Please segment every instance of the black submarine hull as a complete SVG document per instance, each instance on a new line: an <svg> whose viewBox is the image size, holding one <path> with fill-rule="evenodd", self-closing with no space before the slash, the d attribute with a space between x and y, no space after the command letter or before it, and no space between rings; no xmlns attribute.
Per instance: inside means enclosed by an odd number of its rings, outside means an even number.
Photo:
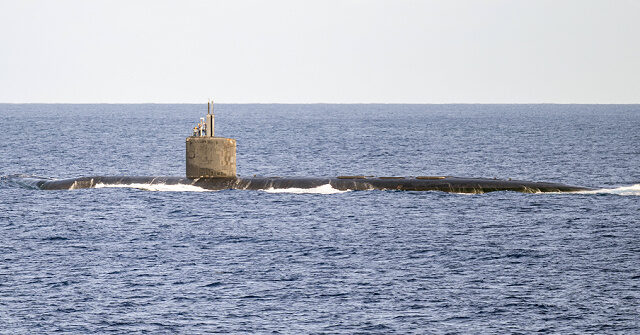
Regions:
<svg viewBox="0 0 640 335"><path fill-rule="evenodd" d="M527 193L554 192L573 192L591 190L590 188L567 185L556 183L476 178L466 178L447 176L388 177L342 176L330 178L296 177L202 178L193 179L178 177L160 177L140 176L136 177L118 176L94 176L55 180L32 180L31 184L37 188L45 190L61 190L95 188L96 186L144 184L151 185L189 185L198 187L208 190L223 190L227 189L246 190L260 190L296 188L309 189L329 184L335 189L344 191L351 190L386 190L409 191L438 191L460 193L484 193L498 191L513 191Z"/></svg>

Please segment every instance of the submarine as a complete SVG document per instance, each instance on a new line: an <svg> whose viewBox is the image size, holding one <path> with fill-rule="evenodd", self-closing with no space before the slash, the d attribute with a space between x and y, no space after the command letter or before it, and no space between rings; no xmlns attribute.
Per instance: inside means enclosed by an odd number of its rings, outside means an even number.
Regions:
<svg viewBox="0 0 640 335"><path fill-rule="evenodd" d="M307 189L328 185L337 190L344 191L383 190L410 191L439 191L457 193L484 193L496 191L513 191L525 193L560 192L573 192L593 190L589 188L554 183L476 178L465 178L449 176L384 177L364 176L339 176L331 178L293 177L205 178L161 177L140 176L136 177L116 176L94 176L56 180L33 180L33 185L38 188L48 190L67 190L91 188L107 185L130 185L137 184L158 185L189 185L208 190L223 190L227 189L244 190L260 190L296 188Z"/></svg>
<svg viewBox="0 0 640 335"><path fill-rule="evenodd" d="M213 102L209 101L206 116L198 127L195 126L193 135L186 138L186 177L130 176L92 176L55 180L30 178L29 183L36 188L46 190L67 190L93 188L109 185L131 185L136 184L157 185L189 185L208 190L260 190L297 188L302 189L311 189L327 185L339 191L389 190L398 191L437 191L457 193L483 193L499 191L513 191L527 193L558 192L576 192L594 190L590 188L557 183L458 177L452 176L413 176L405 177L397 176L379 177L362 175L327 177L239 177L236 173L236 139L214 137L214 125Z"/></svg>

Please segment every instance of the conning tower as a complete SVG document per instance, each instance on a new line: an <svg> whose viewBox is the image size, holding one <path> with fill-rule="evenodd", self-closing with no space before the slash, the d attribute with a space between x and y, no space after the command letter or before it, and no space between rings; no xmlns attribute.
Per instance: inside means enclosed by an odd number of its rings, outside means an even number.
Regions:
<svg viewBox="0 0 640 335"><path fill-rule="evenodd" d="M214 124L213 101L209 101L207 114L203 124L202 121L194 130L194 136L186 137L186 178L236 178L236 139L217 137L214 136Z"/></svg>

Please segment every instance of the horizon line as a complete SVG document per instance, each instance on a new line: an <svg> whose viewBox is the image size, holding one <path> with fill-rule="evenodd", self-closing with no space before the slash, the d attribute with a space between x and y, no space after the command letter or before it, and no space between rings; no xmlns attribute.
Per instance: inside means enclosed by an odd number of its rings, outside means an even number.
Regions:
<svg viewBox="0 0 640 335"><path fill-rule="evenodd" d="M608 102L604 103L596 102L407 102L315 102L217 102L213 101L217 104L234 105L640 105L640 102L628 103L612 103ZM75 104L80 105L149 105L153 104L158 105L175 105L179 104L188 105L193 105L204 104L204 102L0 102L3 105L39 104L54 105L71 105Z"/></svg>

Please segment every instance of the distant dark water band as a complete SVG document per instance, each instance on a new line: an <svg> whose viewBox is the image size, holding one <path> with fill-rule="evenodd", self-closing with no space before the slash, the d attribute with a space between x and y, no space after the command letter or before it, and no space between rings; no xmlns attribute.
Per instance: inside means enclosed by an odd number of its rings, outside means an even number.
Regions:
<svg viewBox="0 0 640 335"><path fill-rule="evenodd" d="M251 190L286 189L294 188L309 189L329 184L335 189L343 191L350 190L389 190L412 191L439 191L461 193L483 193L497 191L513 191L529 193L546 192L570 192L592 190L589 188L572 186L555 183L473 178L447 177L380 177L346 176L331 178L294 177L261 177L239 178L210 178L192 179L177 177L157 177L145 176L137 177L115 176L94 176L57 180L49 180L30 178L25 178L28 183L34 187L45 190L60 190L93 188L100 184L105 185L124 185L137 184L160 185L189 185L209 190L221 190L228 189Z"/></svg>

